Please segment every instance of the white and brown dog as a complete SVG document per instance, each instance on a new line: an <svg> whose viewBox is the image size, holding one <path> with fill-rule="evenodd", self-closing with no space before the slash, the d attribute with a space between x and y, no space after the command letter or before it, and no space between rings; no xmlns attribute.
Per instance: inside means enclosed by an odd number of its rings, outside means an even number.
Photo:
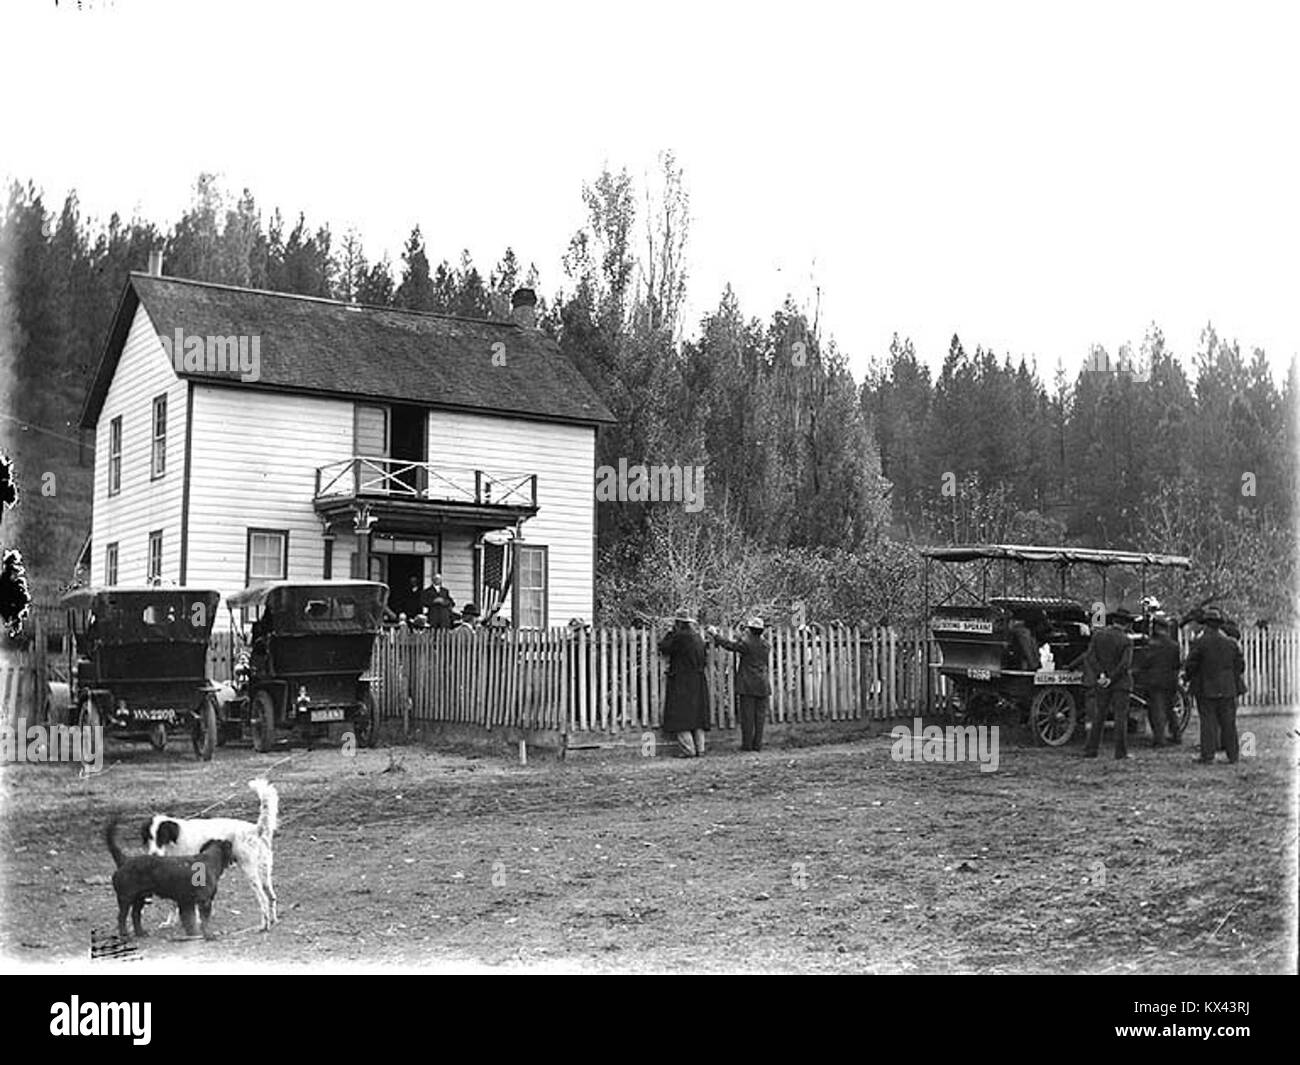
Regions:
<svg viewBox="0 0 1300 1065"><path fill-rule="evenodd" d="M260 812L256 824L233 818L210 818L182 819L160 814L145 822L142 828L143 843L148 853L156 855L181 855L198 853L208 840L229 840L234 861L244 872L254 890L261 913L261 929L265 931L278 920L276 896L272 884L272 838L278 824L278 794L274 786L262 777L249 782L249 786L260 798Z"/></svg>

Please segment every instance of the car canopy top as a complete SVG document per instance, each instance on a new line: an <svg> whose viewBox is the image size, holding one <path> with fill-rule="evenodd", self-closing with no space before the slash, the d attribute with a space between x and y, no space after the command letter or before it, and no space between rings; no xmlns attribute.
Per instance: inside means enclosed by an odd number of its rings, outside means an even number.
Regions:
<svg viewBox="0 0 1300 1065"><path fill-rule="evenodd" d="M70 609L89 610L93 613L96 637L102 642L113 644L163 642L207 643L215 617L220 595L216 590L171 586L112 587L83 587L67 593L60 600L61 605Z"/></svg>
<svg viewBox="0 0 1300 1065"><path fill-rule="evenodd" d="M1191 561L1189 557L1153 553L1069 547L1053 547L1007 544L991 544L928 548L922 549L921 555L939 562L958 563L982 560L1005 560L1026 563L1052 563L1063 567L1081 563L1106 567L1118 565L1144 567L1149 566L1191 569Z"/></svg>
<svg viewBox="0 0 1300 1065"><path fill-rule="evenodd" d="M344 634L376 633L380 630L388 594L387 586L379 582L344 580L308 582L280 581L252 586L228 596L226 601L231 610L242 608L258 609L264 606L270 615L273 632L278 635L303 635L327 633Z"/></svg>

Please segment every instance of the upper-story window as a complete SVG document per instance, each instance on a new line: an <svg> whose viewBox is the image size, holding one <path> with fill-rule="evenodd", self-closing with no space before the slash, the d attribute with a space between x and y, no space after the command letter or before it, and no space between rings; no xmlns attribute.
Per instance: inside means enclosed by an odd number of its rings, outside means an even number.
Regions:
<svg viewBox="0 0 1300 1065"><path fill-rule="evenodd" d="M166 394L153 399L152 423L151 480L163 477L166 471L167 400Z"/></svg>
<svg viewBox="0 0 1300 1065"><path fill-rule="evenodd" d="M107 544L105 550L105 566L104 583L109 586L116 585L118 578L118 542Z"/></svg>
<svg viewBox="0 0 1300 1065"><path fill-rule="evenodd" d="M108 495L119 494L121 488L122 436L122 419L120 415L110 421L108 476Z"/></svg>

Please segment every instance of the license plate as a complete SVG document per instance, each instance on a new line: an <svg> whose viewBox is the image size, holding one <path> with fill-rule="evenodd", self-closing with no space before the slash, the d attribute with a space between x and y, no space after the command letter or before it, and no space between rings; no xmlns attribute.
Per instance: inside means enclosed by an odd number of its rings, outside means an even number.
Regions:
<svg viewBox="0 0 1300 1065"><path fill-rule="evenodd" d="M159 721L171 721L173 716L172 711L166 710L136 710L131 713L136 720Z"/></svg>
<svg viewBox="0 0 1300 1065"><path fill-rule="evenodd" d="M1034 676L1034 685L1081 685L1083 677L1081 671L1068 671L1056 670L1052 671L1040 670Z"/></svg>
<svg viewBox="0 0 1300 1065"><path fill-rule="evenodd" d="M969 678L980 680L991 680L991 671L986 668L976 668L972 667L967 669L966 673Z"/></svg>
<svg viewBox="0 0 1300 1065"><path fill-rule="evenodd" d="M328 708L330 709L312 710L310 716L311 722L326 721L336 721L345 719L345 712L343 708Z"/></svg>
<svg viewBox="0 0 1300 1065"><path fill-rule="evenodd" d="M993 620L977 619L935 618L931 620L931 631L942 632L971 633L991 634L993 630Z"/></svg>

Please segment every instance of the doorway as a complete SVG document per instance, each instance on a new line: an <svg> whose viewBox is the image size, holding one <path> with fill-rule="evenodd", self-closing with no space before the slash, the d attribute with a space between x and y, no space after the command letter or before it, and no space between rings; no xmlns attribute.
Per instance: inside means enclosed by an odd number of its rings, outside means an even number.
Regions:
<svg viewBox="0 0 1300 1065"><path fill-rule="evenodd" d="M408 586L412 575L419 580L421 592L426 585L424 558L413 555L390 554L385 556L390 608L399 613L404 612L410 615L420 612L418 601L412 602Z"/></svg>
<svg viewBox="0 0 1300 1065"><path fill-rule="evenodd" d="M400 469L404 462L423 462L427 461L426 439L427 417L425 410L415 406L394 404L391 408L391 457L396 468ZM423 496L427 481L427 471L421 467L401 471L395 478L417 496Z"/></svg>

